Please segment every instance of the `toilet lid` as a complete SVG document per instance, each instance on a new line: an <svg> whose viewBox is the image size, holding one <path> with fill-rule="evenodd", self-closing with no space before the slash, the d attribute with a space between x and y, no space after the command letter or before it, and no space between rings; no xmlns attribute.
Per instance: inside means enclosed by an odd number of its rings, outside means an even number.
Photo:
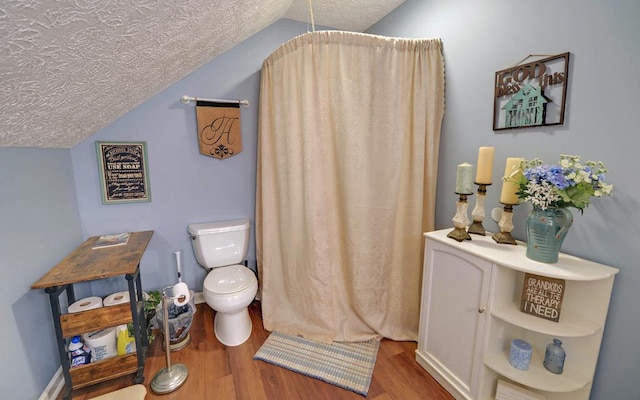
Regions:
<svg viewBox="0 0 640 400"><path fill-rule="evenodd" d="M204 286L205 290L219 294L229 294L243 290L256 282L256 278L254 274L250 269L243 265L237 265L215 268L205 277Z"/></svg>

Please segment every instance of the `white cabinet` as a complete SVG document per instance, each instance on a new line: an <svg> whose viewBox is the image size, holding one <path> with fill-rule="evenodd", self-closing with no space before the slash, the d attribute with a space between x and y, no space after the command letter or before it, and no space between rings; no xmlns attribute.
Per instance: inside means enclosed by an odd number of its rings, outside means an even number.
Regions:
<svg viewBox="0 0 640 400"><path fill-rule="evenodd" d="M469 399L476 398L483 360L482 348L486 322L491 270L492 266L490 262L456 250L444 244L431 240L427 240L425 250L425 266L423 275L422 302L419 339L416 354L416 360L451 393L460 393L460 398Z"/></svg>
<svg viewBox="0 0 640 400"><path fill-rule="evenodd" d="M543 395L549 400L567 400L588 399L595 371L614 279L618 269L563 254L555 264L540 263L526 258L524 245L497 244L490 236L472 235L472 241L458 242L446 237L449 229L425 234L426 240L419 339L416 355L417 361L457 399L494 399L497 379L511 381ZM525 273L565 280L565 289L559 322L554 322L520 312L520 303ZM525 339L534 347L529 371L519 371L508 363L508 351L513 338ZM567 355L563 374L553 374L542 366L545 346L555 338L561 339Z"/></svg>

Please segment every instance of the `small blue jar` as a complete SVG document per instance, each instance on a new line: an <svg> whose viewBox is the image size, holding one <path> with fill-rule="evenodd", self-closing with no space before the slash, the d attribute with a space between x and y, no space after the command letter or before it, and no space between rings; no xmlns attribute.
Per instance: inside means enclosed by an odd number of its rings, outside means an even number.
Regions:
<svg viewBox="0 0 640 400"><path fill-rule="evenodd" d="M521 339L514 339L511 341L511 345L509 357L509 361L512 366L519 370L528 371L532 353L532 346L527 342Z"/></svg>
<svg viewBox="0 0 640 400"><path fill-rule="evenodd" d="M556 374L560 374L563 372L563 368L566 356L566 352L562 347L562 342L558 339L553 339L553 343L547 345L543 364L545 368L551 372Z"/></svg>

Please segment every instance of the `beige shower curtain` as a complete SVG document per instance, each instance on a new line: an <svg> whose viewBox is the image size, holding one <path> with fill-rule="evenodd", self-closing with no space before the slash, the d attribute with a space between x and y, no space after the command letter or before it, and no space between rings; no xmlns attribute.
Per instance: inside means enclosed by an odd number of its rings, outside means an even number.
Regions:
<svg viewBox="0 0 640 400"><path fill-rule="evenodd" d="M323 31L304 34L285 43L263 62L261 81L256 216L256 236L264 328L323 341L357 341L380 337L402 340L417 340L422 263L422 232L433 229L439 138L444 106L444 64L440 39L402 39L335 31Z"/></svg>

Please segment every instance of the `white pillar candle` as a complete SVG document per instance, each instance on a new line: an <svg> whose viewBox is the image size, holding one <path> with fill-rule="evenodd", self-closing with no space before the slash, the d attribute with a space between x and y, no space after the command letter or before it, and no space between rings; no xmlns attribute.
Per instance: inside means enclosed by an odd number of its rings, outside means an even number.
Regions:
<svg viewBox="0 0 640 400"><path fill-rule="evenodd" d="M456 188L455 192L461 194L472 194L473 184L472 178L473 176L473 166L467 162L457 165L457 171Z"/></svg>
<svg viewBox="0 0 640 400"><path fill-rule="evenodd" d="M479 147L476 176L475 183L478 184L483 184L487 185L492 183L493 162L494 158L494 147Z"/></svg>
<svg viewBox="0 0 640 400"><path fill-rule="evenodd" d="M508 180L503 182L502 189L500 198L500 202L504 204L509 204L514 205L519 203L519 199L517 194L519 190L519 183ZM505 178L511 175L524 159L525 158L507 158L505 170Z"/></svg>

